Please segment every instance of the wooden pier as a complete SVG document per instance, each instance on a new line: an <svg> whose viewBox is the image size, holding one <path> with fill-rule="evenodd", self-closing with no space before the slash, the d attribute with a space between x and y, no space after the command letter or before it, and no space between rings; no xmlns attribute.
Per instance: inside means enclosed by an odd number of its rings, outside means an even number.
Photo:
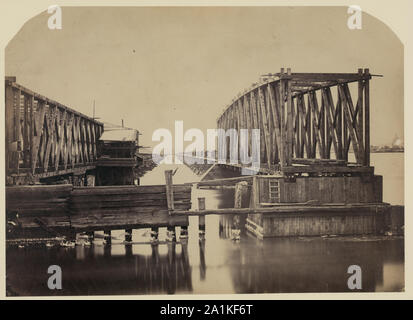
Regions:
<svg viewBox="0 0 413 320"><path fill-rule="evenodd" d="M210 209L205 199L201 199L196 210L191 202L192 184L172 185L172 171L166 171L166 185L142 186L74 187L72 185L16 186L6 188L7 220L14 225L8 239L15 238L57 236L73 237L77 233L103 230L107 232L116 229L152 228L156 231L160 227L166 227L173 233L176 226L182 226L185 234L189 216L200 216L200 232L205 234L205 223L202 217L209 214L230 216L235 219L241 215L246 217L246 228L260 238L279 236L348 235L369 234L383 234L387 229L397 234L403 224L404 207L394 207L381 201L381 176L365 181L360 177L299 177L294 181L276 176L252 176L205 181L196 184L198 188L215 186L235 189L234 204L231 208Z"/></svg>
<svg viewBox="0 0 413 320"><path fill-rule="evenodd" d="M179 226L188 227L188 217L184 216L171 215L170 208L177 210L189 210L191 206L191 185L169 185L168 191L165 185L143 186L113 186L91 187L76 187L69 185L19 186L6 187L7 217L9 231L8 238L48 237L62 236L73 238L76 233L103 230L145 228L174 227Z"/></svg>

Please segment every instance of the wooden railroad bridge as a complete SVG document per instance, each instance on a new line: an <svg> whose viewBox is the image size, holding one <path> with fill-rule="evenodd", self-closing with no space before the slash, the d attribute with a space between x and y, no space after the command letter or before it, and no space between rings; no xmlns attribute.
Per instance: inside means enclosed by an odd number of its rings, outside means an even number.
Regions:
<svg viewBox="0 0 413 320"><path fill-rule="evenodd" d="M26 184L43 179L47 179L70 175L79 175L95 168L97 157L97 142L103 131L103 124L60 103L35 92L16 83L16 78L6 76L5 87L6 142L6 165L7 185Z"/></svg>
<svg viewBox="0 0 413 320"><path fill-rule="evenodd" d="M260 155L261 171L286 175L306 173L311 174L327 173L332 174L373 174L373 169L370 165L370 81L372 77L368 69L358 69L358 73L294 73L288 68L286 72L282 68L279 73L263 75L260 83L256 84L236 97L217 120L217 128L227 129L248 129L248 150L251 150L251 129L260 129ZM238 156L239 140L231 146L230 138L226 137L228 163L231 149ZM348 158L350 150L354 152L355 162Z"/></svg>
<svg viewBox="0 0 413 320"><path fill-rule="evenodd" d="M229 177L213 181L196 182L195 187L228 186L235 189L233 208L211 209L203 200L194 208L191 201L192 184L172 185L172 171L165 172L165 186L128 186L82 187L64 186L60 196L54 186L6 187L7 215L11 226L18 226L17 236L27 237L26 230L40 235L49 233L72 234L81 231L90 231L147 227L155 228L166 226L172 233L175 226L180 226L186 235L189 215L199 215L200 235L205 231L205 214L246 215L246 227L259 237L336 234L382 233L385 216L391 214L390 206L382 201L382 176L374 176L374 169L370 164L370 111L369 82L372 76L367 68L356 73L292 73L290 69L278 73L265 75L260 82L237 97L218 119L218 129L249 129L249 150L251 150L251 129L260 129L260 176ZM98 156L96 144L103 131L102 124L56 102L28 90L9 78L6 82L6 103L7 175L12 185L33 177L43 178L68 174L75 174L76 170L88 170L94 168ZM230 137L226 137L227 155L240 150L239 142L231 144ZM24 193L28 197L26 202L19 201ZM202 172L205 176L211 168L202 168ZM354 154L354 160L350 156L350 149Z"/></svg>

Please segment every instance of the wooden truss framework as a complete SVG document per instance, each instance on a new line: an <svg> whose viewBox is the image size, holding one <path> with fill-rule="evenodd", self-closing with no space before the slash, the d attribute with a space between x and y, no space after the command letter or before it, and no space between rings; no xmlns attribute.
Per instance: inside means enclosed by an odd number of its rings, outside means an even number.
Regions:
<svg viewBox="0 0 413 320"><path fill-rule="evenodd" d="M93 168L97 158L97 141L103 131L103 124L91 118L48 98L34 92L16 83L15 78L9 77L5 80L6 116L6 166L8 175L30 174L35 177L47 177L75 172L80 168Z"/></svg>
<svg viewBox="0 0 413 320"><path fill-rule="evenodd" d="M370 161L370 112L369 81L372 77L367 69L359 69L357 73L294 73L288 68L286 73L282 68L280 73L264 75L261 83L255 85L237 97L217 120L217 127L227 130L232 128L237 130L248 129L249 133L248 138L249 144L248 149L251 153L251 129L260 129L260 139L261 165L265 164L270 169L276 168L281 171L292 173L297 172L345 172L353 170L365 172L371 172ZM349 83L356 83L356 101L352 96ZM349 163L348 158L350 147L354 153L356 163Z"/></svg>

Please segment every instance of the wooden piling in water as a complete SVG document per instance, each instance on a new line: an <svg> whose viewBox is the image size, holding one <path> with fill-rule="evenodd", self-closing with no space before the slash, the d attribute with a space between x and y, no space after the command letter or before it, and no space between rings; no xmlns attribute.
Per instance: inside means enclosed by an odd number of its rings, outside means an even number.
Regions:
<svg viewBox="0 0 413 320"><path fill-rule="evenodd" d="M125 242L132 242L132 233L133 229L126 229L125 232Z"/></svg>
<svg viewBox="0 0 413 320"><path fill-rule="evenodd" d="M159 228L157 227L152 227L151 230L151 241L154 242L154 243L160 241L158 240L159 232Z"/></svg>
<svg viewBox="0 0 413 320"><path fill-rule="evenodd" d="M183 240L188 238L188 226L181 226L180 235L180 240Z"/></svg>
<svg viewBox="0 0 413 320"><path fill-rule="evenodd" d="M167 170L163 173L165 174L166 192L167 203L168 211L170 212L174 210L174 204L173 185L173 179L172 181L173 171L171 170Z"/></svg>
<svg viewBox="0 0 413 320"><path fill-rule="evenodd" d="M199 240L204 240L205 238L205 216L199 216ZM201 211L205 210L205 198L201 197L199 198L198 199L198 210Z"/></svg>
<svg viewBox="0 0 413 320"><path fill-rule="evenodd" d="M248 187L248 183L245 181L241 181L243 182L239 182L235 185L234 204L234 208L242 208L242 204L244 189ZM236 214L232 217L231 233L231 237L235 240L239 240L241 231L240 228L241 227L240 222L240 216Z"/></svg>
<svg viewBox="0 0 413 320"><path fill-rule="evenodd" d="M176 242L176 237L175 226L171 225L167 226L167 238L169 241Z"/></svg>
<svg viewBox="0 0 413 320"><path fill-rule="evenodd" d="M111 231L110 229L108 230L104 230L104 240L105 240L107 245L110 245L111 243Z"/></svg>
<svg viewBox="0 0 413 320"><path fill-rule="evenodd" d="M88 235L88 240L92 242L94 239L94 231L90 231L86 232L87 237Z"/></svg>

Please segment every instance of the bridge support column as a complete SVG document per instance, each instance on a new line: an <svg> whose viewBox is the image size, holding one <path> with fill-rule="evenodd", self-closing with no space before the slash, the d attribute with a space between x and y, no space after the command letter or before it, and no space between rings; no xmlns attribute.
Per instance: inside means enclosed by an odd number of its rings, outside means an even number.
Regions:
<svg viewBox="0 0 413 320"><path fill-rule="evenodd" d="M188 226L181 226L180 235L180 240L184 240L188 239Z"/></svg>
<svg viewBox="0 0 413 320"><path fill-rule="evenodd" d="M94 239L94 231L88 231L90 232L86 232L86 234L88 237L89 242L90 242L92 243Z"/></svg>
<svg viewBox="0 0 413 320"><path fill-rule="evenodd" d="M125 232L125 242L132 242L132 231L134 230L130 229L126 229Z"/></svg>
<svg viewBox="0 0 413 320"><path fill-rule="evenodd" d="M200 260L200 279L203 280L206 278L206 270L205 253L205 244L204 242L200 242L199 244Z"/></svg>
<svg viewBox="0 0 413 320"><path fill-rule="evenodd" d="M200 241L204 241L205 239L205 216L199 216L199 239Z"/></svg>
<svg viewBox="0 0 413 320"><path fill-rule="evenodd" d="M200 215L199 218L199 241L204 241L205 239L205 217L204 215ZM200 211L205 210L205 198L198 198L198 210Z"/></svg>
<svg viewBox="0 0 413 320"><path fill-rule="evenodd" d="M234 208L242 208L242 206L243 194L247 192L248 184L245 180L236 184L235 189L234 204ZM240 240L240 236L241 232L240 227L240 216L236 214L235 214L232 219L231 230L231 239L234 240Z"/></svg>
<svg viewBox="0 0 413 320"><path fill-rule="evenodd" d="M152 244L157 244L159 241L158 237L159 235L159 228L157 227L152 227L151 230L151 240Z"/></svg>
<svg viewBox="0 0 413 320"><path fill-rule="evenodd" d="M104 240L105 240L107 245L111 245L111 230L105 230L104 233Z"/></svg>
<svg viewBox="0 0 413 320"><path fill-rule="evenodd" d="M170 225L170 226L167 227L167 241L176 242L176 237L175 226Z"/></svg>

